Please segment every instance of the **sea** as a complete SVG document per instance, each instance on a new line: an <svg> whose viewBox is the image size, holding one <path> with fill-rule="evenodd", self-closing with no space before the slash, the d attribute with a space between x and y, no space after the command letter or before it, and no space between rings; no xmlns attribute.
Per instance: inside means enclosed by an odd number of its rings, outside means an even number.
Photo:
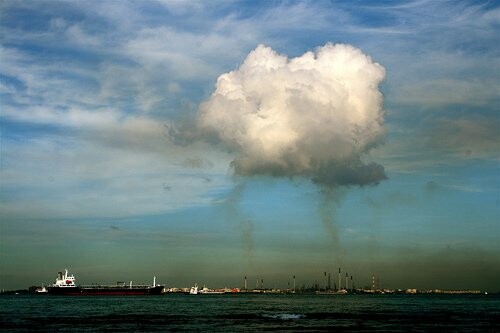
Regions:
<svg viewBox="0 0 500 333"><path fill-rule="evenodd" d="M42 295L0 295L0 330L7 332L497 332L500 332L500 295L358 295L250 294L196 295L167 294L154 296L64 296Z"/></svg>

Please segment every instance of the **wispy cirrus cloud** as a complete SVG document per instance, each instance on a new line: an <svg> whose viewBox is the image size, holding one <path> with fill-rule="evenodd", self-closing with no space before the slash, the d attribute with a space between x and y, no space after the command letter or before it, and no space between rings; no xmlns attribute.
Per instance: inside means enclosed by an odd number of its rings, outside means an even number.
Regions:
<svg viewBox="0 0 500 333"><path fill-rule="evenodd" d="M228 158L221 154L217 161L213 161L213 154L207 155L203 146L193 148L188 152L181 152L165 146L160 140L144 142L134 133L126 133L132 137L113 138L114 131L106 131L106 137L88 139L83 144L81 137L32 139L27 142L19 142L11 143L2 150L2 169L0 173L2 180L0 207L3 219L52 217L56 218L121 217L159 214L193 206L205 206L214 202L211 192L229 190L230 184L224 175ZM206 161L201 167L185 164L179 165L175 162L180 159L202 159ZM165 191L164 184L168 184L170 191ZM36 165L25 161L37 161Z"/></svg>
<svg viewBox="0 0 500 333"><path fill-rule="evenodd" d="M127 3L105 2L83 5L60 2L38 2L30 5L14 2L3 2L2 73L7 79L1 82L3 108L2 117L27 127L42 124L68 128L83 147L86 142L99 142L104 146L120 142L158 152L154 145L170 144L163 125L197 112L197 104L208 95L217 76L236 67L251 48L263 42L280 49L290 49L299 54L303 53L302 37L312 38L315 43L305 49L330 41L351 40L385 66L388 78L383 88L389 110L387 120L389 131L397 138L372 153L390 161L393 156L405 156L404 160L386 164L389 171L397 165L413 168L438 163L449 163L436 153L444 150L452 154L466 137L470 139L466 145L481 158L494 152L496 138L493 125L491 108L498 98L494 68L499 51L485 43L494 42L499 8L486 4L461 3L456 5L424 1L410 1L393 5L364 3L349 4L299 2L240 7L228 2L219 3L217 10L202 2L159 1L146 3ZM16 11L38 17L38 27L11 24L16 18ZM474 119L465 111L455 114L449 110L459 104L472 110L479 105L478 115ZM294 40L284 38L293 30ZM398 133L412 134L400 140ZM446 137L435 138L438 133L447 133ZM431 138L434 147L424 145ZM43 50L44 56L40 59L38 50ZM420 117L416 127L413 117ZM408 156L418 156L412 163ZM370 21L362 17L379 17ZM413 110L413 116L408 116L408 110Z"/></svg>

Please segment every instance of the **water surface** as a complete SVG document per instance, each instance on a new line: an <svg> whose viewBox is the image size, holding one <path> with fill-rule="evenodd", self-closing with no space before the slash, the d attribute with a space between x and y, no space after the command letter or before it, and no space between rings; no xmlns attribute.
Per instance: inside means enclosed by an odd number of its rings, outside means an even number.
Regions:
<svg viewBox="0 0 500 333"><path fill-rule="evenodd" d="M303 295L296 294L280 295L254 295L248 294L226 295L184 295L169 294L156 296L76 296L22 295L0 296L0 327L9 332L235 332L239 331L250 332L276 331L301 332L356 331L375 332L444 332L500 332L500 297L492 295Z"/></svg>

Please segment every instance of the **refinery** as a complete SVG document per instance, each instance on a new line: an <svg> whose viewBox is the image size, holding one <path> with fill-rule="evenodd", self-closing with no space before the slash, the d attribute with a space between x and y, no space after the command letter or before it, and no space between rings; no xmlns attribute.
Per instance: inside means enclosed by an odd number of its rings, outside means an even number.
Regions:
<svg viewBox="0 0 500 333"><path fill-rule="evenodd" d="M156 277L153 277L153 283L138 285L131 282L118 282L114 285L103 285L99 284L85 285L78 285L74 276L69 274L68 269L58 273L54 283L40 286L32 286L27 289L17 290L0 290L0 294L38 294L69 295L73 296L82 295L147 295L170 294L205 295L236 294L301 294L336 295L363 294L367 295L374 294L489 294L479 290L454 290L432 289L418 289L414 288L400 289L380 288L380 278L374 274L370 278L370 284L362 287L356 287L353 275L345 274L339 267L338 274L333 275L329 272L323 272L320 280L310 284L297 284L297 277L293 275L292 280L288 282L286 288L269 287L265 286L263 278L255 278L255 286L250 286L250 280L244 275L241 286L237 287L210 288L203 284L195 283L191 286L183 287L174 287L156 283Z"/></svg>

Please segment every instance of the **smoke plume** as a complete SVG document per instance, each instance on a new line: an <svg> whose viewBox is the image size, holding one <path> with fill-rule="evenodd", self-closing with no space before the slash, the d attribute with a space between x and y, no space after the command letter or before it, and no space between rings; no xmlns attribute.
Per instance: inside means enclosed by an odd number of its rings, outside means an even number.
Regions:
<svg viewBox="0 0 500 333"><path fill-rule="evenodd" d="M250 53L238 69L221 75L217 81L215 91L208 100L201 104L197 124L205 137L213 137L237 154L232 164L235 174L246 176L267 175L282 177L304 176L319 184L331 187L342 185L361 185L374 184L386 178L383 166L373 163L365 164L361 157L381 141L385 133L382 104L384 99L378 87L385 75L384 68L353 46L342 44L327 44L296 58L290 59L261 44Z"/></svg>
<svg viewBox="0 0 500 333"><path fill-rule="evenodd" d="M224 203L225 211L228 216L228 220L234 222L240 230L243 244L243 248L245 256L251 266L253 265L253 236L252 238L253 230L253 224L251 220L243 215L240 211L239 205L242 200L242 196L245 189L245 183L241 183L237 184L229 194Z"/></svg>
<svg viewBox="0 0 500 333"><path fill-rule="evenodd" d="M338 207L342 195L341 191L326 188L321 191L321 200L319 204L319 212L322 224L325 228L327 235L331 241L333 253L338 255L340 250L339 232L337 227L334 222L334 216Z"/></svg>

